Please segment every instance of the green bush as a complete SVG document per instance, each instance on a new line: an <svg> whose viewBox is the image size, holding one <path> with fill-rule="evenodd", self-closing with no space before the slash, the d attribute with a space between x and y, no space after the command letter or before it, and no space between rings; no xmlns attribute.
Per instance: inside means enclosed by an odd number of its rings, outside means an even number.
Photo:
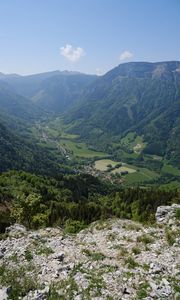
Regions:
<svg viewBox="0 0 180 300"><path fill-rule="evenodd" d="M9 299L18 300L26 295L29 291L33 290L38 289L39 285L36 277L34 275L34 277L27 275L27 271L28 271L25 267L9 268L4 265L3 264L0 268L0 284L6 286L10 286L9 295Z"/></svg>
<svg viewBox="0 0 180 300"><path fill-rule="evenodd" d="M138 266L138 264L133 258L129 256L129 258L128 256L125 260L125 264L129 267L127 268L133 269Z"/></svg>
<svg viewBox="0 0 180 300"><path fill-rule="evenodd" d="M180 209L178 209L180 208L176 209L175 214L176 219L180 221Z"/></svg>
<svg viewBox="0 0 180 300"><path fill-rule="evenodd" d="M68 233L73 234L77 233L83 229L87 227L84 222L68 219L65 223L65 233Z"/></svg>
<svg viewBox="0 0 180 300"><path fill-rule="evenodd" d="M154 239L150 236L148 234L144 234L142 235L137 237L137 242L141 242L145 244L146 245L154 242Z"/></svg>
<svg viewBox="0 0 180 300"><path fill-rule="evenodd" d="M31 261L33 259L33 255L30 250L27 249L25 252L25 258L27 261Z"/></svg>
<svg viewBox="0 0 180 300"><path fill-rule="evenodd" d="M136 246L132 248L132 252L136 255L140 254L141 252L140 248Z"/></svg>
<svg viewBox="0 0 180 300"><path fill-rule="evenodd" d="M84 249L83 248L82 253L89 257L93 260L96 261L102 260L106 257L105 256L103 253L99 252L90 251L89 249Z"/></svg>

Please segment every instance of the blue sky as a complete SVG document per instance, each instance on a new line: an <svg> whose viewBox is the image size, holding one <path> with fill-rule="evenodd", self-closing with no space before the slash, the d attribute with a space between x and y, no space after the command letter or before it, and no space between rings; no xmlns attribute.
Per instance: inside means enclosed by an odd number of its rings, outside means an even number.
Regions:
<svg viewBox="0 0 180 300"><path fill-rule="evenodd" d="M55 70L75 70L86 73L104 73L110 69L121 63L129 61L151 61L180 60L180 0L0 0L0 72L9 73L29 74Z"/></svg>

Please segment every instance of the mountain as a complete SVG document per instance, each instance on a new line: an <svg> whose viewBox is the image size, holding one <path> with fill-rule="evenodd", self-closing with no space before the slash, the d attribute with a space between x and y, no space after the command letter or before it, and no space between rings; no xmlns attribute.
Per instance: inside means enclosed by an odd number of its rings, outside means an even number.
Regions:
<svg viewBox="0 0 180 300"><path fill-rule="evenodd" d="M179 157L180 123L180 62L163 62L157 63L135 62L122 64L112 70L103 76L100 77L85 90L79 103L65 115L65 123L72 123L76 121L73 127L71 127L71 132L79 134L85 139L97 142L104 137L111 136L117 136L121 137L130 131L135 131L139 134L144 136L144 139L147 144L145 151L152 154L165 155L175 161Z"/></svg>
<svg viewBox="0 0 180 300"><path fill-rule="evenodd" d="M42 109L32 103L26 98L16 93L12 87L7 83L2 80L0 80L0 110L1 112L6 114L9 116L15 117L21 119L21 120L32 121L39 118L43 114Z"/></svg>
<svg viewBox="0 0 180 300"><path fill-rule="evenodd" d="M42 174L49 174L54 175L60 172L64 172L64 159L55 142L52 147L42 144L39 136L34 135L32 126L36 123L41 121L49 116L44 109L57 111L61 111L78 97L83 87L95 78L94 77L74 72L63 71L65 72L56 71L52 72L23 77L14 74L10 75L0 74L0 173L9 169L24 170L35 173ZM29 97L34 95L33 102Z"/></svg>
<svg viewBox="0 0 180 300"><path fill-rule="evenodd" d="M54 176L62 171L63 171L63 164L64 162L63 157L52 152L40 145L39 145L33 136L27 133L23 127L24 135L20 134L16 128L11 128L4 125L0 115L0 172L2 172L13 169L14 170L23 170L38 174L43 174L50 175Z"/></svg>
<svg viewBox="0 0 180 300"><path fill-rule="evenodd" d="M85 88L98 77L94 75L89 75L83 74L76 72L62 71L54 71L45 73L26 76L10 77L4 77L4 81L15 90L16 93L31 100L43 109L49 111L58 113L62 113L74 103L79 100L82 92Z"/></svg>
<svg viewBox="0 0 180 300"><path fill-rule="evenodd" d="M157 155L168 160L176 167L180 161L180 62L164 62L156 63L135 62L131 63L122 64L100 77L65 71L63 72L57 71L28 76L8 75L1 74L0 85L0 123L8 129L11 134L20 135L21 143L26 143L28 139L33 140L32 133L28 133L27 124L31 123L38 122L50 115L54 118L54 113L57 115L64 113L64 123L68 124L69 132L77 134L90 145L98 150L102 150L113 155L115 159L122 159L122 145L121 140L131 133L141 137L144 144L141 153L145 155ZM159 171L162 165L159 161L154 161L153 165L155 164ZM46 149L46 155L51 157L53 151ZM32 148L32 141L27 146L27 153ZM38 147L35 151L39 153L43 149ZM127 162L133 163L132 156ZM43 110L49 111L48 116ZM144 167L149 162L144 161ZM137 159L143 159L143 156ZM136 161L136 165L140 163Z"/></svg>
<svg viewBox="0 0 180 300"><path fill-rule="evenodd" d="M31 99L41 107L49 111L57 112L62 113L78 101L81 95L84 90L91 82L95 80L96 76L80 74L74 75L65 75L55 76L51 78L47 79L43 81L39 90Z"/></svg>
<svg viewBox="0 0 180 300"><path fill-rule="evenodd" d="M0 73L0 79L7 79L20 77L20 75L13 73L15 74L5 74L1 72Z"/></svg>

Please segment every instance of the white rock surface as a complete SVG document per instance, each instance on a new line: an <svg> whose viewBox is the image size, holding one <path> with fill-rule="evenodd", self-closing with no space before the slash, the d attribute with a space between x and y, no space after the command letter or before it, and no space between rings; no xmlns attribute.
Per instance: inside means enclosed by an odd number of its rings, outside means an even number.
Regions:
<svg viewBox="0 0 180 300"><path fill-rule="evenodd" d="M0 298L1 300L5 300L8 299L7 288L3 287L0 289Z"/></svg>
<svg viewBox="0 0 180 300"><path fill-rule="evenodd" d="M178 284L180 254L178 244L169 245L166 238L166 227L144 227L140 224L128 220L112 219L104 222L96 222L92 224L88 228L73 236L64 235L63 231L59 228L51 228L43 229L33 232L27 232L26 229L16 224L8 230L9 234L8 238L0 241L0 267L4 266L12 272L13 269L19 270L22 265L26 270L26 275L34 279L38 283L38 287L27 292L28 293L18 299L28 300L47 299L48 295L52 295L53 289L55 294L54 299L74 299L78 300L83 299L113 299L117 300L122 299L159 299L174 300L177 293L173 287ZM1 275L0 277L0 299L7 299L6 288L1 283ZM163 212L167 212L174 219L174 215L169 207L159 209L157 215L159 219ZM18 274L21 281L23 279L21 273Z"/></svg>
<svg viewBox="0 0 180 300"><path fill-rule="evenodd" d="M174 219L175 213L177 209L180 209L180 205L176 204L171 205L173 206L159 206L157 209L156 216L156 220L158 224L164 224L173 225L175 220Z"/></svg>

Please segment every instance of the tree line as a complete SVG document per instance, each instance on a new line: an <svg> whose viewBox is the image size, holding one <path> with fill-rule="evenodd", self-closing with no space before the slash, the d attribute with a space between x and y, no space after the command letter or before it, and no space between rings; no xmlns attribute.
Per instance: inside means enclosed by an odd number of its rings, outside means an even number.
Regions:
<svg viewBox="0 0 180 300"><path fill-rule="evenodd" d="M97 178L87 174L67 175L60 174L54 178L36 175L21 171L9 171L0 175L0 232L4 231L6 227L13 223L18 222L24 225L29 229L35 229L48 226L62 226L71 232L75 232L83 228L95 220L109 218L114 216L120 218L126 218L141 222L154 222L156 209L160 205L169 205L174 202L180 203L180 194L178 190L166 190L159 188L142 188L138 187L132 188L123 188L122 186L104 182Z"/></svg>

